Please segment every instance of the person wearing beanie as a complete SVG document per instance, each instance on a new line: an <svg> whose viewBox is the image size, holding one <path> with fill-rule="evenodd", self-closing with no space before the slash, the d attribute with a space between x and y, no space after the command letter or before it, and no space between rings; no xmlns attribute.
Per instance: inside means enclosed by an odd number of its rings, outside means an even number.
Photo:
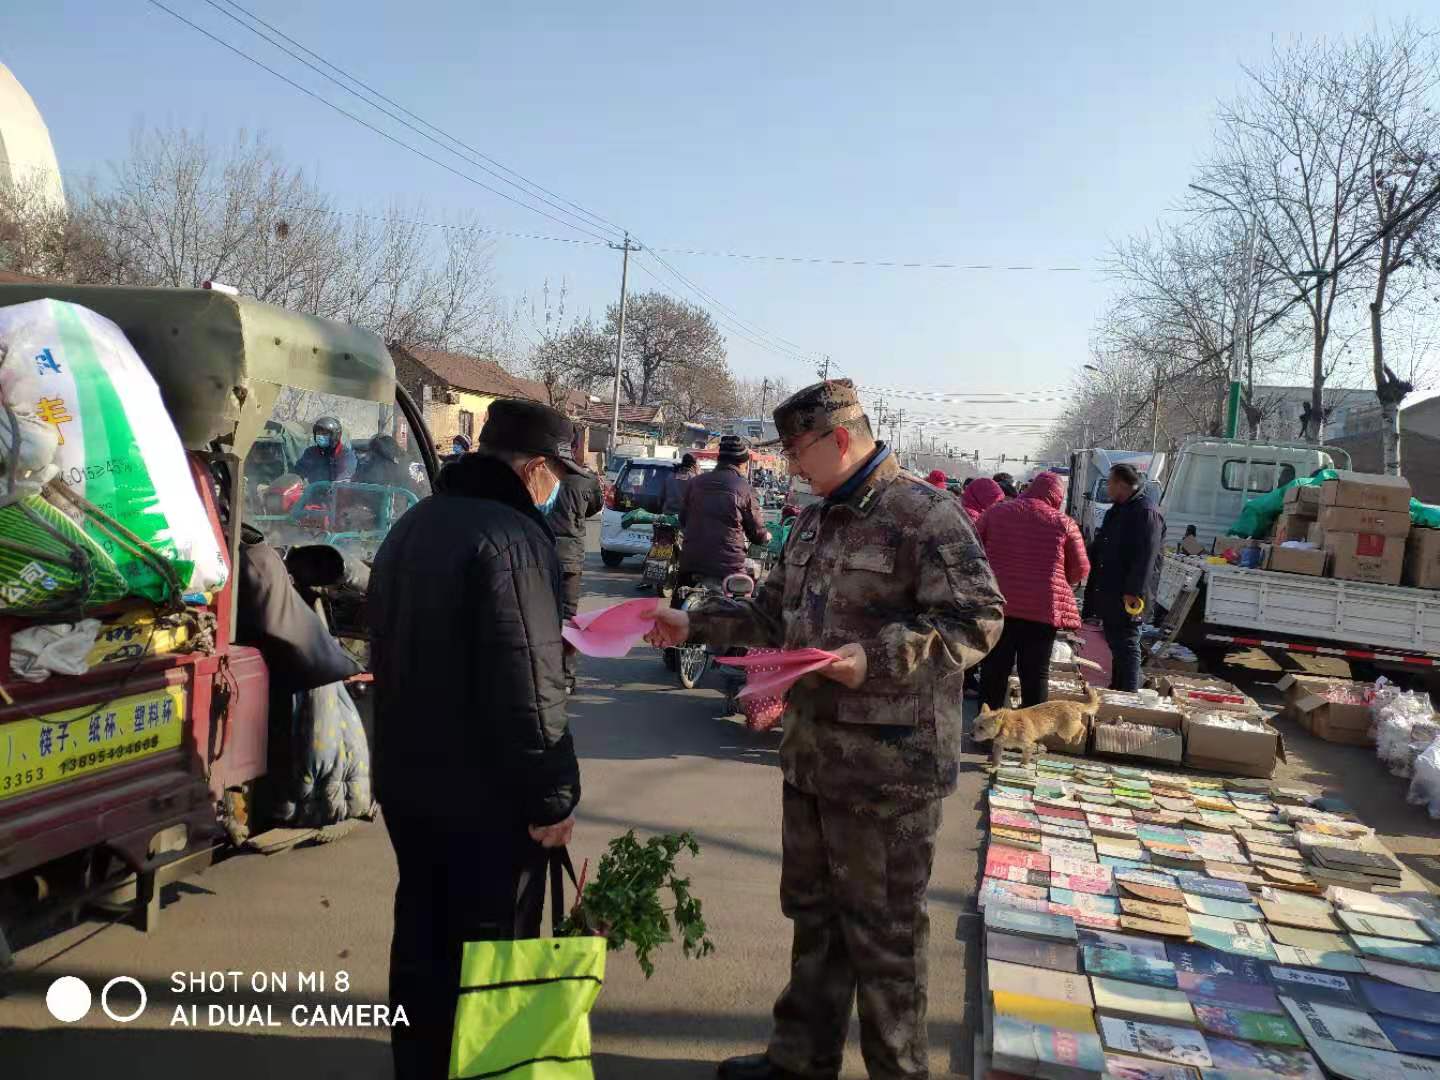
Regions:
<svg viewBox="0 0 1440 1080"><path fill-rule="evenodd" d="M691 479L686 488L679 516L685 539L678 570L681 584L692 584L703 579L721 579L744 570L750 543L769 543L758 499L741 471L751 456L741 437L728 435L720 440L716 469Z"/></svg>
<svg viewBox="0 0 1440 1080"><path fill-rule="evenodd" d="M1005 496L999 485L992 479L981 477L968 481L962 492L961 499L962 506L973 524L977 524L982 514L992 506L1004 500Z"/></svg>
<svg viewBox="0 0 1440 1080"><path fill-rule="evenodd" d="M934 469L927 475L927 481L933 486L941 490L948 490L948 482L946 474L941 469Z"/></svg>

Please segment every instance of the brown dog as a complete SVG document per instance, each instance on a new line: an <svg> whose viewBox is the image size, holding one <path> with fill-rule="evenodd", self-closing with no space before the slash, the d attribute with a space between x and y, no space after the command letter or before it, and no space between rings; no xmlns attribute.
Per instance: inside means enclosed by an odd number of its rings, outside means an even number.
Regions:
<svg viewBox="0 0 1440 1080"><path fill-rule="evenodd" d="M1028 765L1040 740L1055 733L1070 744L1084 735L1093 721L1100 702L1099 694L1094 688L1086 686L1087 698L1086 702L1052 701L1027 708L991 710L983 704L972 731L972 738L977 741L992 740L992 763L999 766L1004 749L1020 749L1023 756L1023 764Z"/></svg>

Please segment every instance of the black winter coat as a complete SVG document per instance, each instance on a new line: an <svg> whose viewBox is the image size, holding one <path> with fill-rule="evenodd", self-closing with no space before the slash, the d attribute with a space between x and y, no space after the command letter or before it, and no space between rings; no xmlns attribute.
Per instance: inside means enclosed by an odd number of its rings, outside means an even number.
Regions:
<svg viewBox="0 0 1440 1080"><path fill-rule="evenodd" d="M397 520L377 553L371 574L368 607L376 698L375 787L380 803L403 813L439 817L488 829L562 821L581 798L578 765L567 721L561 628L560 573L554 538L521 480L504 463L481 455L468 455L443 469L434 493Z"/></svg>
<svg viewBox="0 0 1440 1080"><path fill-rule="evenodd" d="M765 533L762 514L757 498L750 484L733 466L721 465L711 472L697 476L688 482L679 517L684 534L679 572L721 577L743 571L749 543L760 543Z"/></svg>
<svg viewBox="0 0 1440 1080"><path fill-rule="evenodd" d="M586 520L600 512L603 506L603 495L599 481L592 473L581 475L568 474L561 483L556 502L547 515L547 523L555 536L557 550L562 568L567 571L578 571L583 567L584 557Z"/></svg>
<svg viewBox="0 0 1440 1080"><path fill-rule="evenodd" d="M1152 595L1152 583L1162 551L1165 526L1163 517L1149 496L1138 493L1126 502L1114 505L1108 510L1089 552L1091 571L1085 593L1085 617L1115 618L1123 611L1123 596L1128 595L1146 598L1148 608Z"/></svg>

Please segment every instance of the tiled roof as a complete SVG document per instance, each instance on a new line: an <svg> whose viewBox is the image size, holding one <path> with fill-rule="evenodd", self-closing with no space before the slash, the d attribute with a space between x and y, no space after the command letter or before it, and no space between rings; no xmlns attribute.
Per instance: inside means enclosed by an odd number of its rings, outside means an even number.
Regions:
<svg viewBox="0 0 1440 1080"><path fill-rule="evenodd" d="M511 375L496 362L458 353L415 347L403 347L395 350L406 354L449 386L480 395L526 399L549 403L549 395L544 383ZM565 411L574 415L590 403L585 395L572 391L568 397Z"/></svg>
<svg viewBox="0 0 1440 1080"><path fill-rule="evenodd" d="M641 424L653 424L661 422L662 407L657 405L638 406L621 404L620 409L620 423ZM587 406L582 418L589 422L606 423L613 419L613 403L587 401Z"/></svg>

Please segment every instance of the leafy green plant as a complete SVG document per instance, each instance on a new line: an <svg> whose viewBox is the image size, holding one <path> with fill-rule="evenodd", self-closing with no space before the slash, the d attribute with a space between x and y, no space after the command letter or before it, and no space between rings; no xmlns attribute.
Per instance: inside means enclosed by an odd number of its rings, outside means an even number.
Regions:
<svg viewBox="0 0 1440 1080"><path fill-rule="evenodd" d="M703 917L701 901L690 893L690 878L682 878L675 872L675 863L682 850L697 858L701 848L691 832L650 837L642 844L632 830L612 840L600 860L594 880L586 885L562 928L562 935L603 934L611 952L633 944L638 962L647 979L653 975L652 951L674 939L677 930L683 955L701 958L715 951ZM667 909L661 897L663 888L669 889L674 905Z"/></svg>

